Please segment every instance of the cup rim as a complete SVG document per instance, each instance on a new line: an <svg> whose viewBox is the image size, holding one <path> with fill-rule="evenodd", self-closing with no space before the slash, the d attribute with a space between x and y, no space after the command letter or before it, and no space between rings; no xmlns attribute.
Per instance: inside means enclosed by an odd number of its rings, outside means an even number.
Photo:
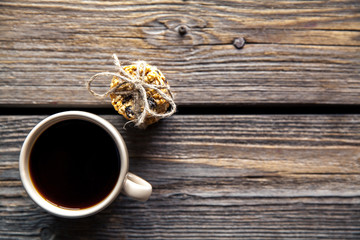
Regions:
<svg viewBox="0 0 360 240"><path fill-rule="evenodd" d="M114 201L121 191L128 169L128 152L124 141L117 129L110 123L106 120L92 113L81 111L65 111L47 117L41 121L30 131L25 140L21 149L19 161L19 170L22 183L26 191L32 200L43 209L54 215L69 218L76 218L90 216L102 210ZM111 192L100 202L88 208L78 209L65 208L58 206L42 197L33 184L30 177L29 164L29 159L32 148L38 137L48 128L56 123L66 120L70 120L71 119L76 119L88 121L98 125L108 132L113 139L117 146L121 163L120 173L117 181Z"/></svg>

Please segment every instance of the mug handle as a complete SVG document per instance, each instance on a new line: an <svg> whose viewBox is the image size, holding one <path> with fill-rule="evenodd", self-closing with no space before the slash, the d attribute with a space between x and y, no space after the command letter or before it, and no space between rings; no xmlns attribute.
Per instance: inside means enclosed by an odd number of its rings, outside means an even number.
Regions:
<svg viewBox="0 0 360 240"><path fill-rule="evenodd" d="M149 198L152 192L152 187L150 183L134 174L128 172L125 177L124 183L122 191L124 194L134 199L141 201L147 201Z"/></svg>

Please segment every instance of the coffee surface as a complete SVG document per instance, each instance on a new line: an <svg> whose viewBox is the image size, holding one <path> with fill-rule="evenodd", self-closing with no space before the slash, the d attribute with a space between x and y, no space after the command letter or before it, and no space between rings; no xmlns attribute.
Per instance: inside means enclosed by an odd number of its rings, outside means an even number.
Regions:
<svg viewBox="0 0 360 240"><path fill-rule="evenodd" d="M90 207L100 202L112 191L117 181L120 171L120 156L116 145L113 139L106 131L96 124L83 120L66 120L55 124L44 131L36 141L31 152L29 164L31 179L37 190L45 199L60 207L75 209L81 209Z"/></svg>

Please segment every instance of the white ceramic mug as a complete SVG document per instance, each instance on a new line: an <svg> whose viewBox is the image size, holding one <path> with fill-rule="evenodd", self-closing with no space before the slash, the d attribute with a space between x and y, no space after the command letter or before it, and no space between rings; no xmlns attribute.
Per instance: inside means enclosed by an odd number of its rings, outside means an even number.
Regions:
<svg viewBox="0 0 360 240"><path fill-rule="evenodd" d="M53 214L61 217L74 218L85 217L96 213L102 210L115 200L119 193L122 192L126 195L136 200L145 201L150 197L152 191L152 187L148 182L137 176L128 172L128 168L129 162L127 149L123 139L115 127L110 123L104 119L96 115L87 112L79 111L66 111L49 116L36 125L28 135L25 140L20 153L19 167L21 180L25 189L34 202L47 211ZM120 156L119 158L121 162L120 174L114 187L105 199L90 207L82 209L69 209L60 207L46 200L42 196L34 186L30 177L29 161L32 148L37 139L46 129L55 124L65 120L74 120L72 119L84 120L96 124L105 130L111 136L117 147Z"/></svg>

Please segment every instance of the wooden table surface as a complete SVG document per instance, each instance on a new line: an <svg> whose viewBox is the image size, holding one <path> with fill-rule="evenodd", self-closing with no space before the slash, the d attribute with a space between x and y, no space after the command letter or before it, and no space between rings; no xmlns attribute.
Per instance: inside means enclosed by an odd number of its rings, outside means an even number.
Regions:
<svg viewBox="0 0 360 240"><path fill-rule="evenodd" d="M261 1L257 0L201 1L160 0L156 1L68 1L62 0L30 1L0 1L0 239L360 239L360 2L356 0L314 1ZM121 194L106 210L85 219L63 219L50 215L35 205L25 192L20 181L18 166L19 152L25 137L34 126L46 116L65 110L83 110L98 114L112 123L121 132L128 146L130 157L130 171L148 180L153 186L153 193L148 202L137 202ZM115 52L123 62L145 60L161 69L172 86L178 106L177 114L144 130L122 129L125 120L114 111L109 101L95 99L86 90L85 83L93 74L104 71L115 71L110 57ZM95 86L98 91L106 91L110 80L105 78ZM245 44L242 48L240 43L244 38Z"/></svg>

